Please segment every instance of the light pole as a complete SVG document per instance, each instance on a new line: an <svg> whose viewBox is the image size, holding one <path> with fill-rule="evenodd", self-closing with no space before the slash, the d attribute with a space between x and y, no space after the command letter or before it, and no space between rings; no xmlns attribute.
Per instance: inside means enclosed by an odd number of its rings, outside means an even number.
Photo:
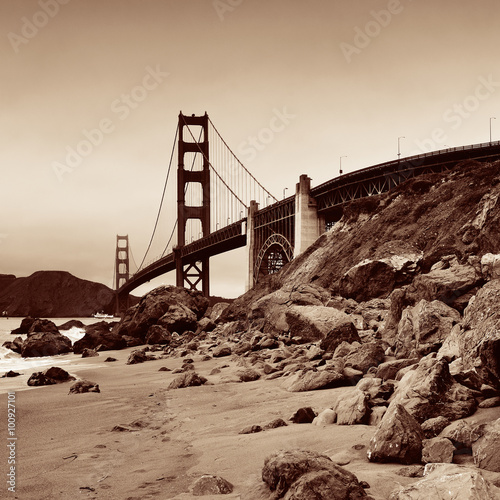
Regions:
<svg viewBox="0 0 500 500"><path fill-rule="evenodd" d="M340 159L339 175L342 175L343 172L342 167L342 158L346 158L348 156L340 156L340 157L339 161Z"/></svg>
<svg viewBox="0 0 500 500"><path fill-rule="evenodd" d="M283 201L285 198L285 193L288 189L286 186L283 190Z"/></svg>
<svg viewBox="0 0 500 500"><path fill-rule="evenodd" d="M489 137L489 141L491 145L492 139L492 120L497 118L495 117L490 117L489 126L490 124L489 130L490 135Z"/></svg>
<svg viewBox="0 0 500 500"><path fill-rule="evenodd" d="M405 136L402 136L398 137L398 160L399 160L401 155L400 140L405 138Z"/></svg>

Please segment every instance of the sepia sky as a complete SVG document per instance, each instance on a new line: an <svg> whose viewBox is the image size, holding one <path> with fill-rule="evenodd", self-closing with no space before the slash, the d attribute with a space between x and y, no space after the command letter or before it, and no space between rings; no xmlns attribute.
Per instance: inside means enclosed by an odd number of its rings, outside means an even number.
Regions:
<svg viewBox="0 0 500 500"><path fill-rule="evenodd" d="M346 173L397 157L399 136L402 156L430 150L489 141L490 123L494 141L500 139L500 2L491 0L181 0L0 0L0 169L0 272L26 276L38 270L66 270L79 277L112 285L116 234L128 234L136 262L141 261L152 232L171 153L179 112L198 115L207 112L222 136L250 171L278 198L293 193L300 174L308 173L314 186L338 175L340 156ZM211 293L232 297L243 293L246 271L242 263L243 249L211 260ZM162 250L172 227L172 211L163 215L151 256ZM250 138L258 136L277 116L284 117L272 139L253 147ZM161 278L141 288L139 292L163 282L173 282L174 275ZM79 147L86 156L72 157L69 152ZM86 138L95 143L85 150ZM166 205L176 202L169 194Z"/></svg>

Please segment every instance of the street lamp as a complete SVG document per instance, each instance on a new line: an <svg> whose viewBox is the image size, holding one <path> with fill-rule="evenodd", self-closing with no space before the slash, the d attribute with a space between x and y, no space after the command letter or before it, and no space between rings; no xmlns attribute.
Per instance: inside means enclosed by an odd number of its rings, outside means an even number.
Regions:
<svg viewBox="0 0 500 500"><path fill-rule="evenodd" d="M398 138L398 160L399 160L401 155L400 140L404 138L405 138L405 136L401 136L399 137Z"/></svg>
<svg viewBox="0 0 500 500"><path fill-rule="evenodd" d="M285 193L288 189L286 186L283 190L283 199L285 199Z"/></svg>
<svg viewBox="0 0 500 500"><path fill-rule="evenodd" d="M490 117L489 125L490 123L489 131L490 135L489 139L490 145L492 141L492 120L497 118L495 117Z"/></svg>
<svg viewBox="0 0 500 500"><path fill-rule="evenodd" d="M339 175L342 175L343 172L342 167L342 158L346 158L348 156L340 156L340 157L339 161L340 159Z"/></svg>

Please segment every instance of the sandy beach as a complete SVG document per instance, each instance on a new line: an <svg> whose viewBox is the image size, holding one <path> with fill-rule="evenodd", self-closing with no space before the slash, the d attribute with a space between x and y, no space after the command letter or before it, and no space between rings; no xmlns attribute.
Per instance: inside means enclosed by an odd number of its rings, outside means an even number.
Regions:
<svg viewBox="0 0 500 500"><path fill-rule="evenodd" d="M149 499L195 499L189 492L190 485L203 474L218 474L234 485L233 493L219 498L257 500L271 498L271 493L260 478L265 458L276 450L301 448L320 452L346 463L344 467L372 486L366 492L378 500L386 500L395 488L417 480L395 474L403 467L399 464L372 464L366 460L366 447L376 428L363 425L352 426L295 424L251 434L238 434L249 425L265 425L278 417L287 420L299 407L310 406L318 412L333 405L336 399L353 388L349 387L302 393L290 393L280 387L282 380L260 380L244 383L236 382L235 372L242 367L239 358L221 358L204 361L198 356L193 356L196 372L209 380L205 386L166 390L176 375L169 371L158 371L162 366L174 370L182 365L183 358L166 358L135 365L125 365L130 349L104 352L97 358L76 359L64 367L74 376L98 383L102 393L68 394L70 383L16 391L16 491L7 497L24 500L92 498L130 500ZM500 407L478 412L470 419L491 420L500 417ZM0 421L1 436L6 436L6 417ZM0 400L3 408L7 408L7 394L2 394ZM103 363L108 355L118 359L115 363ZM499 479L500 475L483 471L492 480ZM2 462L6 468L7 456L4 448ZM211 375L213 368L220 368L220 374Z"/></svg>

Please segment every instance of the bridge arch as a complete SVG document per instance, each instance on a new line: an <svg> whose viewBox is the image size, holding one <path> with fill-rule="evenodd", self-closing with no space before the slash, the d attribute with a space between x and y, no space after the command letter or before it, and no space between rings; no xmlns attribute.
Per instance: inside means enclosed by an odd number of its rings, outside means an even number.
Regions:
<svg viewBox="0 0 500 500"><path fill-rule="evenodd" d="M254 283L257 283L259 277L264 275L273 274L277 272L287 263L293 260L294 250L288 239L279 233L275 233L268 237L260 249L255 263L254 272Z"/></svg>

